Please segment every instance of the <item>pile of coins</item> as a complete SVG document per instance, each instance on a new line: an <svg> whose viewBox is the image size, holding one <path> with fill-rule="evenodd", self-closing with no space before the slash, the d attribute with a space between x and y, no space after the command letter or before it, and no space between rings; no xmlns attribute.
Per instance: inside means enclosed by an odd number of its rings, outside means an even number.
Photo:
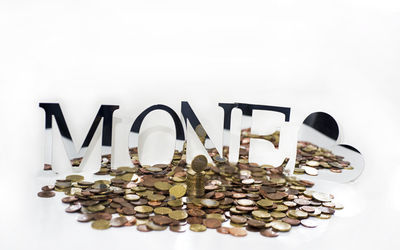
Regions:
<svg viewBox="0 0 400 250"><path fill-rule="evenodd" d="M305 174L312 176L318 176L319 170L324 169L328 170L334 173L342 173L343 170L350 170L354 169L349 161L345 161L343 156L336 155L329 150L318 146L309 142L303 141L298 141L297 146L296 165L293 173L298 175ZM246 163L248 162L248 158L250 143L250 139L261 139L270 141L276 149L279 146L280 132L278 131L268 135L259 135L250 133L250 128L241 130L241 145L239 154L240 159L239 162Z"/></svg>
<svg viewBox="0 0 400 250"><path fill-rule="evenodd" d="M335 155L330 151L324 148L318 146L309 142L299 141L297 145L296 168L295 166L294 173L297 174L303 174L305 173L309 175L314 176L318 175L319 169L327 169L334 173L342 173L343 170L350 170L354 169L349 161L345 161L343 156Z"/></svg>
<svg viewBox="0 0 400 250"><path fill-rule="evenodd" d="M208 164L205 156L198 156L189 164L176 163L148 166L120 167L116 169L108 169L107 173L113 178L106 180L87 181L81 175L70 175L52 185L44 186L38 197L54 197L55 191L66 193L62 202L68 205L64 210L68 213L76 213L78 222L91 223L92 228L101 230L113 227L125 227L136 226L137 230L143 232L169 230L175 232L184 232L188 229L195 232L202 232L208 230L215 230L219 233L242 237L251 232L258 232L261 236L276 237L281 233L290 231L292 227L316 227L318 219L328 219L343 206L334 201L333 195L310 190L314 183L291 176L286 176L283 171L285 165L275 168L269 165L248 164L243 158L237 165L221 161L216 165Z"/></svg>

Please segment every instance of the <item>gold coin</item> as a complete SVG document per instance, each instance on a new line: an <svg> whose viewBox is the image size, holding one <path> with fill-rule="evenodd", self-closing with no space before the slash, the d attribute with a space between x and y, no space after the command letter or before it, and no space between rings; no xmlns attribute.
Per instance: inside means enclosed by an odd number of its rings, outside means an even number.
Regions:
<svg viewBox="0 0 400 250"><path fill-rule="evenodd" d="M198 155L192 160L191 165L192 169L196 172L199 173L203 171L207 166L208 162L206 157L203 155Z"/></svg>
<svg viewBox="0 0 400 250"><path fill-rule="evenodd" d="M273 206L274 203L272 203L274 202L268 199L263 199L258 201L257 200L257 205L261 206L262 207L269 207Z"/></svg>
<svg viewBox="0 0 400 250"><path fill-rule="evenodd" d="M84 180L84 177L80 175L69 175L64 179L74 182L78 182Z"/></svg>
<svg viewBox="0 0 400 250"><path fill-rule="evenodd" d="M196 232L202 232L207 230L205 229L207 229L205 225L201 224L191 224L190 226L190 230Z"/></svg>
<svg viewBox="0 0 400 250"><path fill-rule="evenodd" d="M276 230L278 231L285 232L290 231L291 227L291 225L285 222L281 221L272 221L271 223L271 227Z"/></svg>
<svg viewBox="0 0 400 250"><path fill-rule="evenodd" d="M92 222L92 225L91 223L92 228L100 230L108 229L110 226L110 222L107 220L96 220Z"/></svg>
<svg viewBox="0 0 400 250"><path fill-rule="evenodd" d="M91 212L99 212L104 210L105 208L106 207L100 204L98 204L93 206L88 206L87 209Z"/></svg>
<svg viewBox="0 0 400 250"><path fill-rule="evenodd" d="M179 207L183 205L183 203L182 199L177 199L175 200L170 200L167 202L169 206L174 207Z"/></svg>
<svg viewBox="0 0 400 250"><path fill-rule="evenodd" d="M168 215L172 210L171 208L165 207L157 207L154 209L154 213L156 214L163 215Z"/></svg>
<svg viewBox="0 0 400 250"><path fill-rule="evenodd" d="M255 217L263 219L267 219L271 217L271 214L267 212L269 211L264 210L254 210L256 211L252 211L252 215Z"/></svg>
<svg viewBox="0 0 400 250"><path fill-rule="evenodd" d="M183 197L186 193L187 187L186 189L186 185L181 184L177 184L175 185L169 189L169 193L171 197L179 198Z"/></svg>
<svg viewBox="0 0 400 250"><path fill-rule="evenodd" d="M277 219L281 219L286 217L286 214L281 212L279 212L273 211L275 212L271 212L270 214L273 218Z"/></svg>
<svg viewBox="0 0 400 250"><path fill-rule="evenodd" d="M304 212L305 211L295 210L289 210L287 213L288 216L294 218L299 219L303 219L308 217L308 213Z"/></svg>
<svg viewBox="0 0 400 250"><path fill-rule="evenodd" d="M167 191L171 188L171 184L170 184L167 182L155 182L154 185L155 188L162 191Z"/></svg>
<svg viewBox="0 0 400 250"><path fill-rule="evenodd" d="M207 214L206 217L208 219L217 219L221 221L222 222L224 222L226 219L224 215L223 214L219 214L214 213L210 214Z"/></svg>
<svg viewBox="0 0 400 250"><path fill-rule="evenodd" d="M151 195L147 195L147 199L150 201L162 201L166 199L166 196L159 194L149 194Z"/></svg>
<svg viewBox="0 0 400 250"><path fill-rule="evenodd" d="M288 210L288 207L284 205L278 204L274 211L280 212L284 212Z"/></svg>
<svg viewBox="0 0 400 250"><path fill-rule="evenodd" d="M183 220L187 218L188 217L188 213L187 215L186 211L182 210L174 210L172 211L167 215L171 218L177 220Z"/></svg>
<svg viewBox="0 0 400 250"><path fill-rule="evenodd" d="M137 206L133 209L137 212L140 213L151 213L153 210L154 209L150 206L143 205L141 206Z"/></svg>

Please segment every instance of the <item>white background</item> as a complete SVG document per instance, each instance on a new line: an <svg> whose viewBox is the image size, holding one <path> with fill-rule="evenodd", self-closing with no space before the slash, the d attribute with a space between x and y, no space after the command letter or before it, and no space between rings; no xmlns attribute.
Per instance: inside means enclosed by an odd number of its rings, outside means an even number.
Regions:
<svg viewBox="0 0 400 250"><path fill-rule="evenodd" d="M0 1L0 6L0 147L1 157L0 198L0 249L68 249L75 247L90 249L135 248L162 249L245 249L295 249L394 249L399 247L398 226L400 222L400 171L398 165L399 118L400 42L400 1L328 1L324 0L304 1L267 0L259 1L75 1ZM341 141L359 149L365 157L366 169L356 182L344 185L320 185L336 195L346 208L317 229L297 229L274 240L252 233L246 238L235 238L214 232L175 234L168 232L139 233L133 228L112 229L102 232L92 230L89 225L76 222L76 215L65 214L59 193L55 199L39 199L36 195L41 186L52 182L56 177L43 177L44 113L38 106L38 102L60 102L75 143L81 144L100 104L118 104L121 108L115 112L114 161L115 166L126 164L128 131L135 117L148 106L158 103L169 105L179 112L182 99L189 101L213 138L220 144L222 117L217 102L245 102L292 107L292 121L298 125L310 112L323 111L330 113L341 125ZM67 160L60 141L55 137L54 166L66 169ZM85 169L95 168L100 150L95 146ZM172 121L158 121L158 125L171 127ZM155 138L164 132L155 132Z"/></svg>

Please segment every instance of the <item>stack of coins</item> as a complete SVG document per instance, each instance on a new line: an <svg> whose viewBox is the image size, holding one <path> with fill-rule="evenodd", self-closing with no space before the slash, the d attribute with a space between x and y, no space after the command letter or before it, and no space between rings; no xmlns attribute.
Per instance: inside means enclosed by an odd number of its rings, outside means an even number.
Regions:
<svg viewBox="0 0 400 250"><path fill-rule="evenodd" d="M207 166L207 158L203 155L197 155L193 160L191 164L191 168L187 171L187 178L186 182L187 186L187 193L189 197L203 197L205 193L205 172L204 170Z"/></svg>

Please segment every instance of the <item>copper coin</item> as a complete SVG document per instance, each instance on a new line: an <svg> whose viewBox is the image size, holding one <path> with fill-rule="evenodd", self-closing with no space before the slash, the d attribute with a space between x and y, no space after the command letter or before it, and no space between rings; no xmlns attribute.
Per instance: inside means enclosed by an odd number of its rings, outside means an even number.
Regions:
<svg viewBox="0 0 400 250"><path fill-rule="evenodd" d="M133 216L126 216L124 217L128 220L127 221L124 225L125 226L131 226L135 225L137 221L135 217Z"/></svg>
<svg viewBox="0 0 400 250"><path fill-rule="evenodd" d="M229 234L229 228L227 227L220 227L216 229L218 233L225 234Z"/></svg>
<svg viewBox="0 0 400 250"><path fill-rule="evenodd" d="M94 214L94 219L97 220L111 220L112 216L111 214L107 213L98 213Z"/></svg>
<svg viewBox="0 0 400 250"><path fill-rule="evenodd" d="M36 194L38 195L38 196L42 198L50 198L55 196L55 192L51 191L42 191Z"/></svg>
<svg viewBox="0 0 400 250"><path fill-rule="evenodd" d="M166 216L160 215L156 215L151 218L151 220L156 224L162 226L170 225L173 221L172 219Z"/></svg>
<svg viewBox="0 0 400 250"><path fill-rule="evenodd" d="M136 227L138 231L143 232L148 232L152 231L146 224L143 224L139 225Z"/></svg>
<svg viewBox="0 0 400 250"><path fill-rule="evenodd" d="M260 231L260 234L266 237L275 237L279 236L279 233L277 232L275 232L271 229L264 229Z"/></svg>
<svg viewBox="0 0 400 250"><path fill-rule="evenodd" d="M292 226L297 226L301 223L300 220L294 218L288 217L286 217L282 219L282 221L287 223L291 225Z"/></svg>
<svg viewBox="0 0 400 250"><path fill-rule="evenodd" d="M149 218L149 214L140 213L136 213L138 214L135 214L135 217L138 219L148 219Z"/></svg>
<svg viewBox="0 0 400 250"><path fill-rule="evenodd" d="M77 198L73 196L69 196L62 198L62 202L65 203L71 203L79 200L77 199L79 198Z"/></svg>
<svg viewBox="0 0 400 250"><path fill-rule="evenodd" d="M238 224L243 224L247 222L247 218L246 218L242 216L232 215L234 216L230 216L232 217L230 218L233 223Z"/></svg>
<svg viewBox="0 0 400 250"><path fill-rule="evenodd" d="M115 227L119 227L124 226L127 221L128 223L128 221L125 217L119 216L121 217L118 217L111 219L110 224L110 226Z"/></svg>
<svg viewBox="0 0 400 250"><path fill-rule="evenodd" d="M260 228L258 228L247 225L246 228L247 231L252 232L258 232L262 229Z"/></svg>
<svg viewBox="0 0 400 250"><path fill-rule="evenodd" d="M247 222L249 226L257 228L261 228L265 227L265 222L253 219L249 219Z"/></svg>
<svg viewBox="0 0 400 250"><path fill-rule="evenodd" d="M202 224L203 222L203 218L199 217L191 217L187 218L187 223L190 224Z"/></svg>
<svg viewBox="0 0 400 250"><path fill-rule="evenodd" d="M217 228L221 227L221 221L217 219L213 218L206 218L208 219L204 219L203 224L208 228L216 229Z"/></svg>
<svg viewBox="0 0 400 250"><path fill-rule="evenodd" d="M188 215L195 217L202 217L207 214L202 210L200 209L189 209L187 213L188 213Z"/></svg>
<svg viewBox="0 0 400 250"><path fill-rule="evenodd" d="M232 227L234 228L229 228L229 233L234 236L237 237L243 237L247 235L247 231L245 229L237 227Z"/></svg>
<svg viewBox="0 0 400 250"><path fill-rule="evenodd" d="M125 207L123 208L122 209L122 213L126 215L134 215L136 212L133 207Z"/></svg>
<svg viewBox="0 0 400 250"><path fill-rule="evenodd" d="M280 200L288 196L288 194L283 192L277 192L275 193L269 193L265 196L269 199L274 200Z"/></svg>
<svg viewBox="0 0 400 250"><path fill-rule="evenodd" d="M56 185L48 185L44 186L40 189L43 191L50 191L54 190L55 186Z"/></svg>

